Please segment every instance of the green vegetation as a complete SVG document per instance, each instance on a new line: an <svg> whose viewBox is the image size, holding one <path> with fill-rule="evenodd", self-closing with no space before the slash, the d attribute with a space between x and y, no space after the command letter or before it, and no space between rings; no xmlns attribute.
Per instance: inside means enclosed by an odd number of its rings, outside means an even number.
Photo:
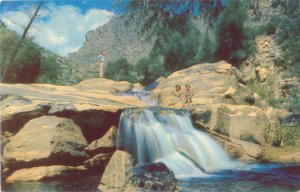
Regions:
<svg viewBox="0 0 300 192"><path fill-rule="evenodd" d="M41 57L41 54L39 49L32 41L27 39L24 43L19 52L16 56L14 63L9 67L8 64L10 58L14 47L17 43L20 37L10 31L6 29L6 27L2 25L0 29L1 39L0 38L1 52L1 77L3 77L5 71L9 74L6 79L3 79L4 82L14 82L14 83L18 82L31 83L35 81L39 73Z"/></svg>
<svg viewBox="0 0 300 192"><path fill-rule="evenodd" d="M46 55L44 50L36 44L32 40L27 38L22 45L15 58L13 63L9 65L9 61L12 55L13 50L20 39L20 36L13 32L7 29L5 25L2 24L0 27L0 49L1 71L1 81L11 83L32 83L36 82L43 83L50 83L55 84L59 83L57 79L60 71L60 66L55 57L47 54ZM6 71L7 75L3 75Z"/></svg>
<svg viewBox="0 0 300 192"><path fill-rule="evenodd" d="M215 56L214 60L218 61L219 60L225 60L234 65L238 67L241 62L251 55L255 51L254 47L254 39L251 38L250 34L247 33L248 29L245 26L245 22L247 21L246 4L241 1L236 1L234 0L229 2L226 8L219 16L216 21L215 26L216 49L214 55Z"/></svg>
<svg viewBox="0 0 300 192"><path fill-rule="evenodd" d="M275 82L274 77L270 77L269 79L268 77L265 83L258 82L254 79L247 81L247 86L254 92L258 94L261 98L261 99L266 101L268 105L273 107L280 108L282 103L285 100L281 98L275 98L274 92L275 91L270 88L274 87Z"/></svg>
<svg viewBox="0 0 300 192"><path fill-rule="evenodd" d="M164 69L163 61L163 57L159 56L151 56L148 58L142 58L137 64L135 69L138 75L138 80L141 84L146 85L147 85L153 82L158 78L161 76L165 76L168 75L165 68Z"/></svg>
<svg viewBox="0 0 300 192"><path fill-rule="evenodd" d="M275 139L273 144L276 146L278 146L281 140L282 142L283 140L284 145L289 146L300 146L300 127L286 126L279 126L275 131Z"/></svg>
<svg viewBox="0 0 300 192"><path fill-rule="evenodd" d="M137 81L137 76L135 72L134 71L134 66L127 61L127 59L123 58L115 62L111 62L106 65L105 74L103 75L107 78L114 79L112 80L119 81L127 81L132 82L132 83Z"/></svg>

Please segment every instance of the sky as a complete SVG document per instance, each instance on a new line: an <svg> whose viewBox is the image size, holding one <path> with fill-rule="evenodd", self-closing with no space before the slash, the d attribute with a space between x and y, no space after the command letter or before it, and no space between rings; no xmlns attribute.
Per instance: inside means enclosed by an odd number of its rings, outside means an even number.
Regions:
<svg viewBox="0 0 300 192"><path fill-rule="evenodd" d="M85 40L85 33L104 25L115 15L113 11L113 0L45 0L45 2L42 6L28 33L29 37L34 37L35 42L56 54L63 56L67 56L69 53L77 51L83 44ZM10 29L17 32L18 34L22 34L24 29L28 23L37 6L40 1L38 0L0 0L0 18L6 25Z"/></svg>

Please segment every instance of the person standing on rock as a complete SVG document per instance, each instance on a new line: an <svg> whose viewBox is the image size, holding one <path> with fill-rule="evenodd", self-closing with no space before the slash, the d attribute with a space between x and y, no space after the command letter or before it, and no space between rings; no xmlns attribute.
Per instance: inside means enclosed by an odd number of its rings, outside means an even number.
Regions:
<svg viewBox="0 0 300 192"><path fill-rule="evenodd" d="M102 49L99 53L99 54L98 58L100 63L99 64L99 77L102 78L104 77L105 61L105 57L104 59L105 53Z"/></svg>

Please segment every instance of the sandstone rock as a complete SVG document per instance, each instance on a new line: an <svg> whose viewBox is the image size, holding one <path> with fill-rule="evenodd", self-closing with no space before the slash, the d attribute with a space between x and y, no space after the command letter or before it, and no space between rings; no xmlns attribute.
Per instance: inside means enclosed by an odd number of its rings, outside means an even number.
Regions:
<svg viewBox="0 0 300 192"><path fill-rule="evenodd" d="M84 166L89 169L92 168L103 168L108 164L109 160L113 154L113 153L106 153L102 154L98 154L93 157L92 158L87 160L84 162Z"/></svg>
<svg viewBox="0 0 300 192"><path fill-rule="evenodd" d="M83 91L89 91L87 90L98 91L102 91L114 94L128 90L134 87L134 85L126 81L117 82L109 79L101 78L96 78L92 79L88 79L81 82L73 86L76 88Z"/></svg>
<svg viewBox="0 0 300 192"><path fill-rule="evenodd" d="M246 161L255 161L261 157L262 151L262 146L256 144L251 142L244 141L237 139L227 137L229 136L222 135L213 131L209 130L210 135L220 144L231 158Z"/></svg>
<svg viewBox="0 0 300 192"><path fill-rule="evenodd" d="M102 176L100 184L98 188L102 191L110 191L114 192L124 191L125 187L128 182L128 180L132 173L133 169L133 160L131 156L131 155L126 152L117 150L111 158L108 164L105 169L103 176Z"/></svg>
<svg viewBox="0 0 300 192"><path fill-rule="evenodd" d="M295 163L299 164L300 160L300 152L298 152L291 154L287 155L283 155L279 157L278 158L277 160L276 158L276 162L287 163Z"/></svg>
<svg viewBox="0 0 300 192"><path fill-rule="evenodd" d="M268 76L268 71L264 68L259 66L259 68L258 66L255 70L258 75L259 80L262 82L266 81L266 80Z"/></svg>
<svg viewBox="0 0 300 192"><path fill-rule="evenodd" d="M71 119L82 128L84 136L87 138L88 142L92 141L103 136L112 125L118 125L118 120L121 110L131 107L141 107L146 105L134 97L124 97L113 95L112 92L126 90L133 85L127 82L116 82L111 80L101 79L92 79L91 81L87 80L75 86L61 86L46 84L0 84L1 94L4 95L3 100L3 104L1 110L1 120L2 130L14 130L15 133L30 119L44 115L54 115L60 117L65 117ZM10 99L10 97L14 98L16 99Z"/></svg>
<svg viewBox="0 0 300 192"><path fill-rule="evenodd" d="M262 148L261 146L254 143L240 140L236 139L232 139L232 142L236 144L238 144L242 147L244 152L244 156L239 159L242 160L251 160L251 157L254 160L258 159L260 156L262 152Z"/></svg>
<svg viewBox="0 0 300 192"><path fill-rule="evenodd" d="M180 71L175 72L168 77L164 80L160 81L158 86L153 92L154 95L159 95L160 99L160 106L168 106L174 97L172 93L175 89L175 85L177 84L181 85L183 90L185 90L184 86L189 83L194 93L191 106L205 105L209 105L215 103L247 104L249 104L249 101L253 104L254 97L250 90L245 87L243 78L240 73L236 68L229 64L223 61L216 63L208 63L196 65Z"/></svg>
<svg viewBox="0 0 300 192"><path fill-rule="evenodd" d="M166 167L167 166L162 163L151 163L147 164L144 164L136 165L134 169L133 175L130 177L129 182L126 186L125 192L126 191L141 191L145 190L154 191L176 191L176 187L177 181L175 177L173 172Z"/></svg>
<svg viewBox="0 0 300 192"><path fill-rule="evenodd" d="M41 116L46 113L49 109L49 106L45 104L35 103L28 99L24 97L20 96L9 96L7 97L1 101L1 125L2 129L1 130L2 132L7 131L12 132L10 133L15 133L29 120L33 118Z"/></svg>
<svg viewBox="0 0 300 192"><path fill-rule="evenodd" d="M35 181L54 180L58 180L69 179L80 176L83 176L86 171L86 169L85 168L81 166L77 167L66 166L60 165L54 165L52 166L44 166L29 168L21 169L16 171L6 179L6 182L27 181Z"/></svg>
<svg viewBox="0 0 300 192"><path fill-rule="evenodd" d="M116 150L116 144L117 128L114 126L112 126L106 134L101 138L92 142L86 149L86 150L89 154L94 155L100 153L110 153Z"/></svg>
<svg viewBox="0 0 300 192"><path fill-rule="evenodd" d="M201 108L197 108L192 111L194 122L198 126L206 128L228 136L232 138L248 141L260 144L265 144L264 131L269 125L269 121L264 111L260 108L253 106L241 105L219 104L214 104ZM208 116L204 117L204 111ZM200 113L200 115L197 114Z"/></svg>
<svg viewBox="0 0 300 192"><path fill-rule="evenodd" d="M87 155L84 149L88 145L84 137L83 137L81 129L75 125L73 121L68 119L55 117L56 116L43 116L29 121L16 135L11 138L9 143L4 148L3 154L4 166L10 168L17 169L25 167L29 167L53 164L74 165L82 164L85 159L86 159Z"/></svg>

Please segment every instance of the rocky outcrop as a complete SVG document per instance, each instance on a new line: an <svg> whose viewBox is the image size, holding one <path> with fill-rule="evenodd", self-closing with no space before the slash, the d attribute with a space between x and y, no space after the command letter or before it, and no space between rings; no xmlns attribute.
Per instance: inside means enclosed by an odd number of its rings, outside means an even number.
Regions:
<svg viewBox="0 0 300 192"><path fill-rule="evenodd" d="M192 106L207 105L217 103L242 104L249 104L251 105L255 103L254 97L252 93L245 85L242 74L234 67L224 61L221 61L217 63L213 63L199 64L180 71L178 71L172 74L164 80L161 81L153 92L154 95L158 95L160 100L160 105L165 106L169 105L173 97L172 93L175 89L175 85L180 85L184 91L184 86L189 83L194 93L193 99Z"/></svg>
<svg viewBox="0 0 300 192"><path fill-rule="evenodd" d="M270 126L269 120L264 110L258 107L254 106L242 105L220 104L213 104L208 107L196 108L192 111L194 123L200 127L215 131L219 133L233 138L260 144L264 145L266 142L264 137L265 129Z"/></svg>
<svg viewBox="0 0 300 192"><path fill-rule="evenodd" d="M3 156L3 166L12 169L19 169L25 167L33 167L52 164L75 165L80 165L87 157L85 150L87 143L80 128L70 119L60 118L52 116L45 116L31 120L25 125L16 135L11 138L9 143L4 147Z"/></svg>
<svg viewBox="0 0 300 192"><path fill-rule="evenodd" d="M126 186L125 191L131 192L132 191L145 191L143 190L150 191L176 191L176 187L177 181L172 171L168 169L166 165L162 163L151 163L149 164L144 164L136 165L134 169L133 173L129 180L128 184Z"/></svg>
<svg viewBox="0 0 300 192"><path fill-rule="evenodd" d="M92 142L86 149L86 150L90 155L94 155L100 153L111 153L115 151L116 150L116 146L117 128L114 126L112 126L106 134L101 138Z"/></svg>
<svg viewBox="0 0 300 192"><path fill-rule="evenodd" d="M84 162L84 166L88 169L93 169L93 170L97 169L97 172L101 172L105 168L109 161L109 160L113 154L114 153L100 153L96 155L89 159Z"/></svg>
<svg viewBox="0 0 300 192"><path fill-rule="evenodd" d="M145 106L142 102L135 98L131 97L124 97L116 96L113 94L128 89L133 86L127 82L122 82L118 83L114 81L105 79L91 79L74 86L58 86L46 84L0 84L2 99L1 104L1 120L2 132L7 131L14 134L21 129L24 124L31 119L34 118L45 115L52 115L72 119L82 130L84 135L89 142L99 138L104 135L109 128L113 125L117 126L119 116L122 109L134 106Z"/></svg>
<svg viewBox="0 0 300 192"><path fill-rule="evenodd" d="M133 160L131 156L131 155L126 152L117 150L111 158L108 164L105 169L103 176L102 176L100 184L98 188L102 191L113 191L117 192L120 191L124 191L125 187L128 182L129 179L132 174L133 168Z"/></svg>
<svg viewBox="0 0 300 192"><path fill-rule="evenodd" d="M136 24L132 19L126 24L126 17L115 17L105 25L98 28L96 30L90 31L86 34L86 40L83 46L77 51L68 55L68 60L74 63L78 63L85 68L86 73L85 78L89 78L96 77L98 70L93 70L96 65L98 69L97 55L98 57L99 50L105 50L106 54L106 60L114 62L121 58L127 58L129 62L135 64L140 59L148 56L155 42L155 38L152 40L146 40L145 36L141 35L139 32L138 26Z"/></svg>
<svg viewBox="0 0 300 192"><path fill-rule="evenodd" d="M115 151L116 149L116 140L117 128L114 126L112 126L103 137L90 143L88 147L86 147L86 151L90 156L90 158L84 162L84 166L93 172L97 175L102 174L111 157Z"/></svg>
<svg viewBox="0 0 300 192"><path fill-rule="evenodd" d="M75 167L59 165L55 165L51 166L44 166L29 168L21 169L16 171L6 179L7 182L26 181L36 181L55 180L53 179L61 180L65 180L72 179L77 177L82 176L86 173L86 169L81 166L82 167Z"/></svg>

